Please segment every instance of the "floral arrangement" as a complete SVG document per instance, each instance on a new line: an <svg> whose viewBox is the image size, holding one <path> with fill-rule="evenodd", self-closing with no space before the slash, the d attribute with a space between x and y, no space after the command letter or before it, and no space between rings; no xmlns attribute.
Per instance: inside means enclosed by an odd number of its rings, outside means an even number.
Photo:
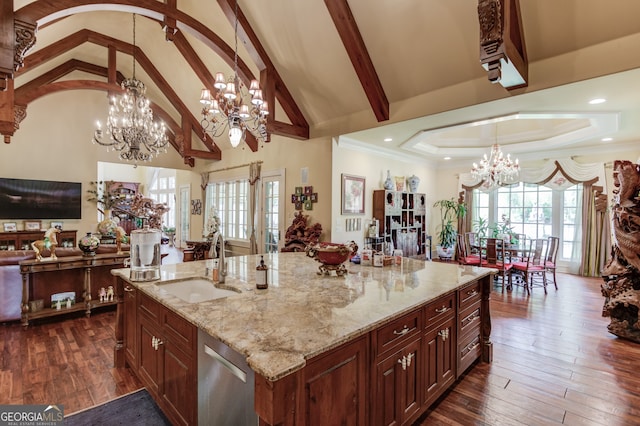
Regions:
<svg viewBox="0 0 640 426"><path fill-rule="evenodd" d="M204 231L203 232L203 236L206 238L212 238L215 233L218 232L220 225L220 220L214 207L210 209L209 215L206 222Z"/></svg>
<svg viewBox="0 0 640 426"><path fill-rule="evenodd" d="M113 181L90 181L90 188L86 191L89 193L87 200L96 203L100 212L104 214L105 210L108 210L112 208L119 202L120 198L119 194L112 188L115 182ZM108 191L107 188L111 188L111 191Z"/></svg>

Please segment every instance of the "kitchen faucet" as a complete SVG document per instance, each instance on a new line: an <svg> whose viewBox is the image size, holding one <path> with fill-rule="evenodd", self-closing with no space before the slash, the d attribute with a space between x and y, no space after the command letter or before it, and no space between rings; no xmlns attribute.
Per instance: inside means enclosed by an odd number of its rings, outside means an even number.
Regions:
<svg viewBox="0 0 640 426"><path fill-rule="evenodd" d="M219 283L224 283L227 272L225 257L225 242L223 236L218 230L213 236L211 244L210 253L210 257L214 258L218 257L217 250L217 246L218 240L220 243L219 266Z"/></svg>

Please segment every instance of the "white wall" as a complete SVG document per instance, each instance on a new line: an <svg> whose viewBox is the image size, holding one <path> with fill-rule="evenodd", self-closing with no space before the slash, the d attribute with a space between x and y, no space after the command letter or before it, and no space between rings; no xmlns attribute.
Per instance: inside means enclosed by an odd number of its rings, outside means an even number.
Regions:
<svg viewBox="0 0 640 426"><path fill-rule="evenodd" d="M341 147L335 139L332 143L333 148L331 173L332 179L332 215L331 219L332 227L330 238L332 242L341 243L353 240L361 247L363 247L365 234L372 218L373 200L373 191L377 189L384 189L383 184L389 170L392 177L399 176L407 177L415 175L421 179L417 192L426 194L428 206L432 205L440 193L438 188L441 184L441 179L433 168L428 166L421 162L413 162L397 160L393 160L368 152ZM365 177L365 212L361 215L342 215L341 210L342 201L341 197L342 173ZM346 220L353 217L361 219L362 227L360 231L347 232L345 225ZM432 215L427 215L427 228L431 229L433 225Z"/></svg>

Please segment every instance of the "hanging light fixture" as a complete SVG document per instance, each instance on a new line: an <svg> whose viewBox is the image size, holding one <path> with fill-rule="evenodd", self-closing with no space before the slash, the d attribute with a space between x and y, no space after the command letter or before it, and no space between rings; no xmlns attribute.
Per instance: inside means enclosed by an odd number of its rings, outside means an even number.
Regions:
<svg viewBox="0 0 640 426"><path fill-rule="evenodd" d="M247 94L243 92L244 86L238 75L238 4L236 0L235 5L235 26L234 75L225 80L225 75L221 72L216 73L214 85L215 91L213 95L209 89L202 89L200 101L203 105L201 124L204 132L208 133L214 138L221 136L227 128L232 147L237 147L243 139L247 130L262 142L269 142L269 135L266 126L266 120L269 113L267 102L263 100L262 91L257 80L252 80ZM244 98L250 98L250 102L245 103Z"/></svg>
<svg viewBox="0 0 640 426"><path fill-rule="evenodd" d="M485 154L479 164L474 162L471 172L472 176L477 179L483 181L485 186L489 188L515 182L519 174L519 166L518 159L512 161L509 154L505 157L497 142L498 138L497 122L495 128L495 142L492 146L489 157Z"/></svg>
<svg viewBox="0 0 640 426"><path fill-rule="evenodd" d="M101 123L98 121L96 130L93 137L93 142L107 147L107 152L111 149L120 152L119 159L129 161L133 160L136 166L138 162L150 161L153 155L158 155L162 149L165 153L168 140L165 124L153 122L153 112L150 106L150 102L145 96L146 88L144 84L135 78L135 53L136 49L135 32L135 14L133 14L133 77L122 82L121 86L125 93L110 98L110 106L106 126L107 140L102 129Z"/></svg>

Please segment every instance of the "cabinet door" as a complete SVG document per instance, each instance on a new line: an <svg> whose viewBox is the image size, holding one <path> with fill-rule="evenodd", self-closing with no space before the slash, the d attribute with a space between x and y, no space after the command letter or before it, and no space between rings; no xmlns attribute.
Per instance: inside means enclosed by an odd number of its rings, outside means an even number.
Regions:
<svg viewBox="0 0 640 426"><path fill-rule="evenodd" d="M421 379L421 342L418 338L376 365L376 372L375 417L372 422L377 425L400 425L419 412L421 407L419 394Z"/></svg>
<svg viewBox="0 0 640 426"><path fill-rule="evenodd" d="M457 342L455 332L455 318L451 318L440 325L430 328L425 335L423 339L424 351L423 353L425 366L425 376L423 382L424 392L423 399L424 405L429 405L439 397L455 379L455 365L457 352Z"/></svg>
<svg viewBox="0 0 640 426"><path fill-rule="evenodd" d="M160 396L160 385L162 378L162 371L161 354L164 350L164 342L156 340L160 338L160 331L155 324L147 318L144 314L138 315L138 335L139 366L138 370L140 378L152 395Z"/></svg>
<svg viewBox="0 0 640 426"><path fill-rule="evenodd" d="M355 425L367 425L367 395L366 378L368 362L367 350L368 342L367 338L361 338L318 357L310 361L305 370L304 384L305 392L304 402L306 406L300 424Z"/></svg>
<svg viewBox="0 0 640 426"><path fill-rule="evenodd" d="M124 346L126 361L130 367L135 370L138 366L137 357L137 346L138 340L136 330L137 332L137 306L136 299L137 291L131 285L124 283L124 312L123 316L124 332Z"/></svg>
<svg viewBox="0 0 640 426"><path fill-rule="evenodd" d="M164 373L161 391L163 401L168 405L170 412L170 416L174 424L195 424L197 415L197 399L193 393L197 386L195 380L196 375L195 372L196 367L192 358L179 349L169 338L164 344L163 371Z"/></svg>

